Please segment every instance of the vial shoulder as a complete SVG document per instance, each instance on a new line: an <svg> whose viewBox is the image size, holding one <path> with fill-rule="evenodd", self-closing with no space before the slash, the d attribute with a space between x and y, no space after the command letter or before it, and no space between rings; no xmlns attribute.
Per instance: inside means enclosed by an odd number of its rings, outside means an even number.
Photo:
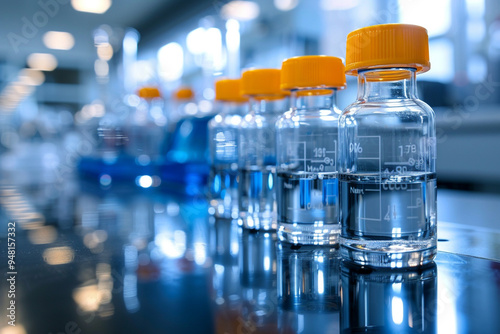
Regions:
<svg viewBox="0 0 500 334"><path fill-rule="evenodd" d="M422 116L430 118L434 118L435 114L432 108L427 104L421 100L417 99L403 99L405 100L383 101L357 101L351 104L344 109L341 115L341 118L352 117L362 117L370 115L376 115L381 117L385 115L390 116L397 114L401 115L410 114Z"/></svg>
<svg viewBox="0 0 500 334"><path fill-rule="evenodd" d="M228 114L218 114L212 118L209 122L208 124L210 128L235 128L239 127L242 121L242 117L240 115Z"/></svg>
<svg viewBox="0 0 500 334"><path fill-rule="evenodd" d="M296 110L287 112L278 118L276 125L277 128L287 128L310 127L329 127L338 125L338 120L341 113L338 109L333 111L328 109L324 110L318 110L314 112L304 112L301 110Z"/></svg>
<svg viewBox="0 0 500 334"><path fill-rule="evenodd" d="M268 128L275 125L277 118L278 117L271 117L270 115L266 115L254 114L251 113L242 118L240 124L240 128L251 129Z"/></svg>

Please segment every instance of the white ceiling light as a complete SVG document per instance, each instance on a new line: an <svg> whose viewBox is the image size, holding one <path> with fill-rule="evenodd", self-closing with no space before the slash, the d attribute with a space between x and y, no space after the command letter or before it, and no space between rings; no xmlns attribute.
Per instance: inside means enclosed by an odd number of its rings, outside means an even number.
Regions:
<svg viewBox="0 0 500 334"><path fill-rule="evenodd" d="M28 56L27 61L28 66L33 69L44 71L50 71L54 70L57 66L57 60L53 55L45 53L33 53Z"/></svg>
<svg viewBox="0 0 500 334"><path fill-rule="evenodd" d="M205 50L206 48L205 29L200 27L188 33L186 40L186 44L188 49L192 54L197 55L202 54Z"/></svg>
<svg viewBox="0 0 500 334"><path fill-rule="evenodd" d="M71 0L71 3L73 8L78 11L98 14L102 14L106 12L110 7L113 1L109 0Z"/></svg>
<svg viewBox="0 0 500 334"><path fill-rule="evenodd" d="M62 50L70 50L74 45L75 41L73 35L67 32L55 31L47 31L43 36L43 42L47 48L51 49Z"/></svg>
<svg viewBox="0 0 500 334"><path fill-rule="evenodd" d="M104 77L108 76L109 72L109 66L106 60L97 59L94 64L94 68L95 72L98 77Z"/></svg>
<svg viewBox="0 0 500 334"><path fill-rule="evenodd" d="M177 43L172 42L160 48L157 54L158 63L158 67L159 76L163 79L167 81L173 81L177 80L181 78L183 73L184 57L183 49L181 45Z"/></svg>
<svg viewBox="0 0 500 334"><path fill-rule="evenodd" d="M221 12L221 16L225 19L235 19L241 21L246 21L254 19L259 16L260 10L259 6L257 3L250 1L231 1L222 7Z"/></svg>
<svg viewBox="0 0 500 334"><path fill-rule="evenodd" d="M274 4L276 8L282 11L288 11L294 9L298 4L299 0L274 0Z"/></svg>
<svg viewBox="0 0 500 334"><path fill-rule="evenodd" d="M69 263L73 261L74 257L74 253L73 249L69 247L64 246L62 247L54 247L45 249L42 255L45 262L51 265L60 265Z"/></svg>

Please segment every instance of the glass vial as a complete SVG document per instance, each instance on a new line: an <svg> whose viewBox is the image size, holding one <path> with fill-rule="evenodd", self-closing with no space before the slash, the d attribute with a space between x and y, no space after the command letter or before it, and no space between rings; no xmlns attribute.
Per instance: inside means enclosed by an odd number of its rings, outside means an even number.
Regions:
<svg viewBox="0 0 500 334"><path fill-rule="evenodd" d="M436 253L436 176L435 169L436 149L434 111L416 96L416 74L430 70L427 30L419 26L398 24L388 24L363 28L350 33L347 40L346 74L358 76L358 96L356 101L345 109L339 121L340 161L339 175L340 185L340 207L342 255L359 264L380 267L412 267L432 262Z"/></svg>
<svg viewBox="0 0 500 334"><path fill-rule="evenodd" d="M277 118L283 114L288 107L287 93L280 90L280 69L257 69L244 72L242 76L242 94L250 97L250 113L243 118L240 128L239 163L239 199L240 222L244 228L259 230L276 230L276 159L275 126Z"/></svg>
<svg viewBox="0 0 500 334"><path fill-rule="evenodd" d="M345 87L345 75L344 66L340 58L325 56L304 56L286 59L282 65L281 88L291 90L292 109L279 118L276 124L277 137L278 217L278 234L281 241L297 244L333 245L338 243L340 230L338 215L338 183L337 179L338 121L341 111L336 105L336 91Z"/></svg>
<svg viewBox="0 0 500 334"><path fill-rule="evenodd" d="M208 123L209 131L209 142L211 169L209 177L210 201L211 208L209 212L219 218L238 219L238 200L237 202L238 188L237 176L238 168L238 144L239 140L238 129L242 119L248 112L248 99L241 96L240 91L241 85L239 79L225 79L215 82L215 88L216 99L220 112Z"/></svg>
<svg viewBox="0 0 500 334"><path fill-rule="evenodd" d="M154 87L143 87L138 92L139 102L131 114L127 122L126 133L128 140L127 152L134 158L137 166L146 166L156 163L161 156L162 152L162 147L166 141L167 133L166 129L167 121L164 109L164 101L158 88Z"/></svg>

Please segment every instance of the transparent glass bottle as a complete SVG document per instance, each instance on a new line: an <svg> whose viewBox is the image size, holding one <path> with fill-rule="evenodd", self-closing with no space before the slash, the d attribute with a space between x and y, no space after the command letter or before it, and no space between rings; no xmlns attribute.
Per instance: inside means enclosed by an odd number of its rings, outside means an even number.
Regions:
<svg viewBox="0 0 500 334"><path fill-rule="evenodd" d="M324 56L303 56L285 60L282 67L281 88L291 90L292 109L279 118L276 124L277 137L278 217L278 233L280 240L296 244L333 245L338 244L340 229L338 214L337 148L338 130L338 119L341 111L336 105L336 91L345 87L345 79L344 66L340 58Z"/></svg>
<svg viewBox="0 0 500 334"><path fill-rule="evenodd" d="M416 73L428 70L430 66L428 55L428 41L427 32L424 28L411 25L389 24L363 28L349 34L347 41L346 74L358 75L358 99L345 109L339 121L340 163L339 167L341 236L342 252L343 256L363 265L382 267L409 267L422 265L432 261L436 253L436 176L435 169L436 149L434 113L430 107L416 97Z"/></svg>
<svg viewBox="0 0 500 334"><path fill-rule="evenodd" d="M164 109L164 101L159 91L156 87L144 87L139 90L138 95L140 99L138 104L130 115L126 127L126 135L128 139L127 149L127 153L131 156L135 158L135 163L140 166L146 166L157 162L161 155L163 146L166 140L167 132L167 120Z"/></svg>
<svg viewBox="0 0 500 334"><path fill-rule="evenodd" d="M169 107L169 113L167 114L169 126L169 131L173 133L178 122L183 119L187 117L193 116L197 114L198 110L193 89L188 86L181 86L173 92Z"/></svg>
<svg viewBox="0 0 500 334"><path fill-rule="evenodd" d="M209 140L211 171L209 177L210 213L215 215L216 217L238 219L238 184L237 180L238 166L238 146L239 138L238 129L242 119L248 112L248 99L241 96L241 85L239 79L224 79L216 82L215 85L216 100L220 111L208 124L209 130Z"/></svg>
<svg viewBox="0 0 500 334"><path fill-rule="evenodd" d="M260 230L276 230L276 163L275 122L288 108L288 98L286 93L280 90L280 69L254 69L242 74L242 94L250 97L250 113L243 118L240 128L239 163L239 186L238 195L240 218L240 223L246 228Z"/></svg>

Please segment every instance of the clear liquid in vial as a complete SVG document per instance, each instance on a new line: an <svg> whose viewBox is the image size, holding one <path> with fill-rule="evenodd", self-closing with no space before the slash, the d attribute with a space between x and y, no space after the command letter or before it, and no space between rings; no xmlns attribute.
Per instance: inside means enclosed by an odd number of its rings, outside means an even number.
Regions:
<svg viewBox="0 0 500 334"><path fill-rule="evenodd" d="M236 219L238 216L238 183L237 164L233 163L234 164L221 164L213 166L211 168L209 180L211 200L210 199L211 211L215 217L220 218Z"/></svg>
<svg viewBox="0 0 500 334"><path fill-rule="evenodd" d="M287 172L278 174L278 200L280 204L278 213L279 227L278 233L280 240L296 244L334 245L338 243L338 237L340 232L340 228L338 214L338 181L336 172L324 173L293 173Z"/></svg>
<svg viewBox="0 0 500 334"><path fill-rule="evenodd" d="M344 256L360 264L381 267L408 267L422 265L432 261L436 253L436 173L413 173L411 174L385 177L374 174L339 175L340 193L342 206L340 215L342 230L341 234L342 252Z"/></svg>
<svg viewBox="0 0 500 334"><path fill-rule="evenodd" d="M249 229L264 230L276 230L276 168L273 166L265 166L263 167L255 167L240 169L239 176L239 198L240 224Z"/></svg>

